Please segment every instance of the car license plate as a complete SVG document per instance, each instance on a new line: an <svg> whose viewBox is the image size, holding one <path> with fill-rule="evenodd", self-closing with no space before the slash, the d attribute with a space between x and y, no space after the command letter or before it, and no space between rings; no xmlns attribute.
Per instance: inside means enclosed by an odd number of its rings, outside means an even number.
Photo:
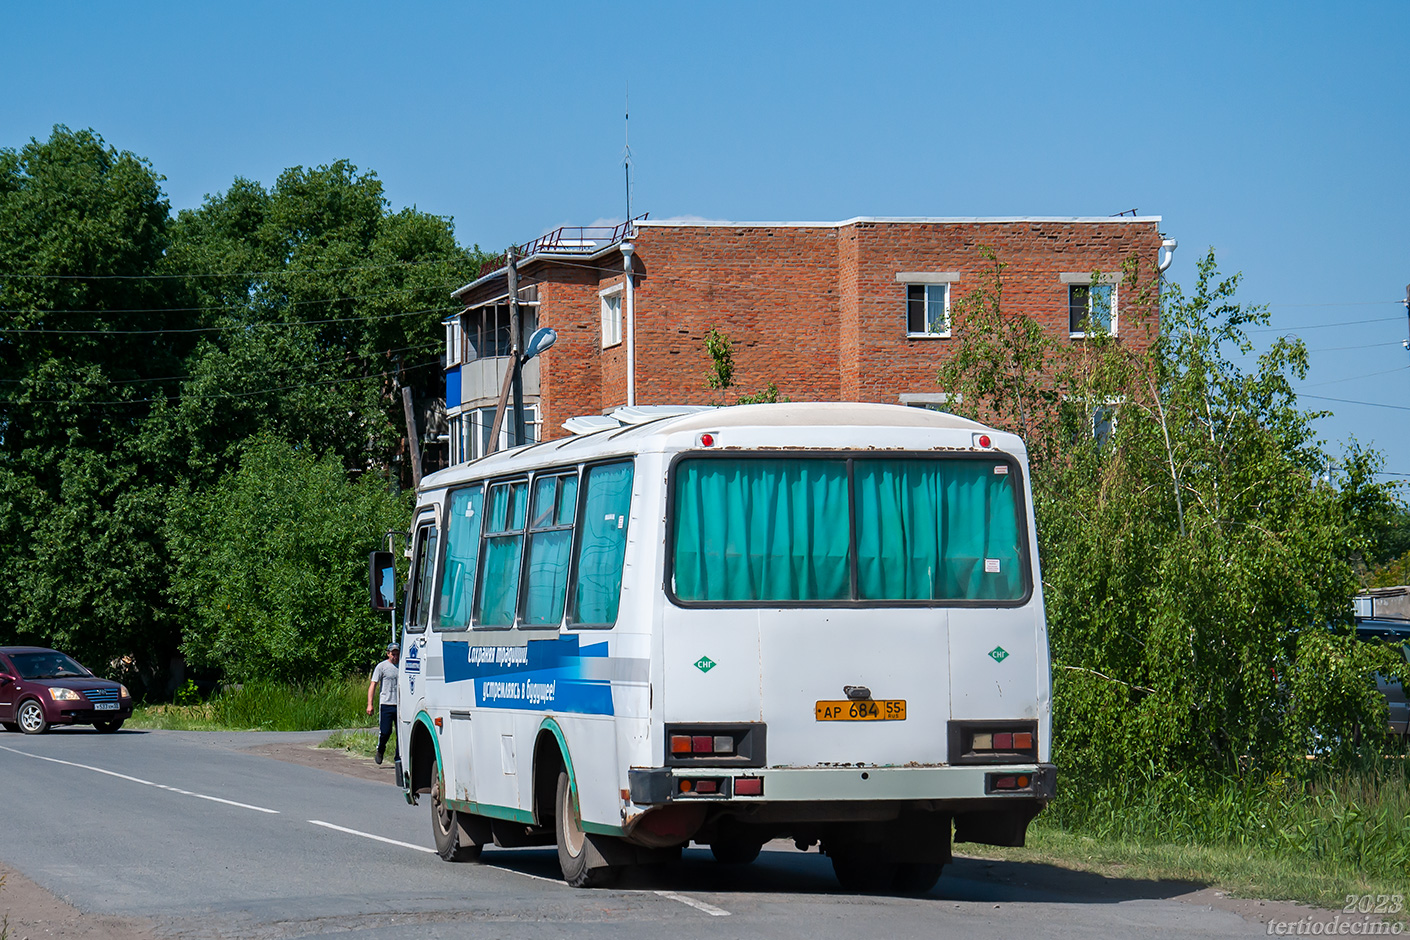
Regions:
<svg viewBox="0 0 1410 940"><path fill-rule="evenodd" d="M100 702L98 703L94 703L94 710L119 710L119 703L113 702Z"/></svg>
<svg viewBox="0 0 1410 940"><path fill-rule="evenodd" d="M835 700L833 701L817 701L815 705L815 718L819 721L886 721L891 720L902 721L906 719L906 700L869 700L863 701Z"/></svg>

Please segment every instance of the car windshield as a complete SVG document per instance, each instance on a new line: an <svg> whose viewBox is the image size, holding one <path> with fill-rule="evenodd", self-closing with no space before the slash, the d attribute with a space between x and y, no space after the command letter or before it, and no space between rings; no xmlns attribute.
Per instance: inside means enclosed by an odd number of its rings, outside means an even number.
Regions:
<svg viewBox="0 0 1410 940"><path fill-rule="evenodd" d="M50 651L50 652L14 653L9 656L21 678L34 680L39 679L81 677L89 677L91 673L71 658L63 653Z"/></svg>

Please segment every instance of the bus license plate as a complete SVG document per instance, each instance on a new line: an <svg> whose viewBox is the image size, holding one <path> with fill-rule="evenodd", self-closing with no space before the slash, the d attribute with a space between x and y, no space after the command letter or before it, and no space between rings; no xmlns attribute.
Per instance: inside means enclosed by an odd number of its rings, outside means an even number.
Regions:
<svg viewBox="0 0 1410 940"><path fill-rule="evenodd" d="M895 720L900 721L906 719L906 700L871 700L863 701L837 700L835 701L818 701L815 705L815 718L819 721L876 721Z"/></svg>

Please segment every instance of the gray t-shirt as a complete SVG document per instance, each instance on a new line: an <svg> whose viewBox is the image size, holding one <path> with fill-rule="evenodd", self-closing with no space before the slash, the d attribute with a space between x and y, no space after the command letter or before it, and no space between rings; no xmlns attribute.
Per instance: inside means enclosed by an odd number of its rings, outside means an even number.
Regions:
<svg viewBox="0 0 1410 940"><path fill-rule="evenodd" d="M381 705L398 705L398 667L388 660L384 660L375 667L371 676L371 682L381 682L380 696L379 701Z"/></svg>

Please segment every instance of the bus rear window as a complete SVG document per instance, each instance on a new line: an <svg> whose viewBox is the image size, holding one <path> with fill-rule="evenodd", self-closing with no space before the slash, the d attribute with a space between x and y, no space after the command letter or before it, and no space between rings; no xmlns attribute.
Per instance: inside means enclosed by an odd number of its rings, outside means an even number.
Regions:
<svg viewBox="0 0 1410 940"><path fill-rule="evenodd" d="M1007 461L946 457L900 457L885 459L744 457L683 459L674 470L671 573L674 596L682 602L768 603L1021 601L1027 593L1019 499L1014 476Z"/></svg>

